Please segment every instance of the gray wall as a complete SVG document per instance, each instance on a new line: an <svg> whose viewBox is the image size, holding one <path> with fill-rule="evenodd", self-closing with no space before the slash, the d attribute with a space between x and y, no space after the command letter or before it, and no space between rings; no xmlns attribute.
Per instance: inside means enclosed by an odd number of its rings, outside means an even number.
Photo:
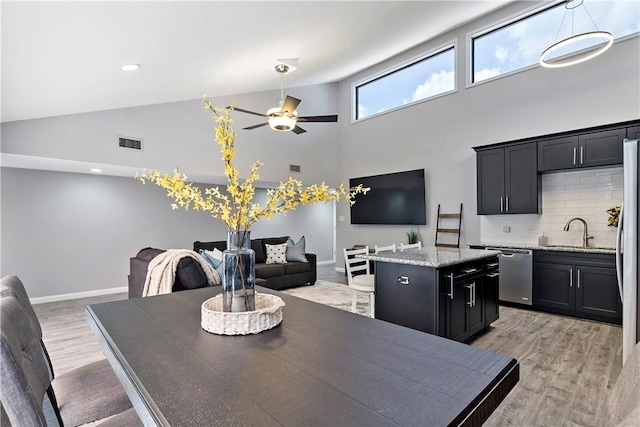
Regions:
<svg viewBox="0 0 640 427"><path fill-rule="evenodd" d="M162 189L150 184L143 185L132 178L115 177L9 168L0 168L2 251L0 275L17 274L23 281L32 298L97 291L127 286L128 260L141 249L148 246L162 248L191 248L195 240L205 241L226 239L226 227L219 221L204 212L171 210L171 201ZM284 217L280 215L271 220L256 223L252 230L252 237L289 235L296 241L304 234L308 252L317 253L320 261L332 260L333 242L333 204L317 204L300 208ZM257 199L265 198L262 190Z"/></svg>
<svg viewBox="0 0 640 427"><path fill-rule="evenodd" d="M339 131L340 141L338 158L340 182L355 177L422 168L426 170L427 225L419 228L424 243L428 246L434 243L436 210L439 203L446 212L456 212L460 203L464 204L462 234L462 243L480 241L480 222L476 212L476 171L474 146L635 119L640 118L640 45L638 37L616 43L609 51L597 59L565 69L546 69L538 67L466 88L464 71L467 67L466 34L516 12L534 3L519 2L361 72L341 82L339 88L339 115L350 118L352 84L457 38L458 60L457 92L353 124L341 119ZM339 204L336 215L345 219L337 223L338 249L358 243L383 245L405 241L409 226L374 226L350 225L349 206Z"/></svg>

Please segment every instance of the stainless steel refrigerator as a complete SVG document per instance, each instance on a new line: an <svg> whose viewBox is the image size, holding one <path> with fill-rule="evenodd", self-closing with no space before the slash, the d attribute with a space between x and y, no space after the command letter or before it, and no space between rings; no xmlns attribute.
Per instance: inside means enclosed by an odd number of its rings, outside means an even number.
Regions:
<svg viewBox="0 0 640 427"><path fill-rule="evenodd" d="M639 264L638 231L640 224L640 218L638 202L639 196L639 140L633 140L625 139L623 143L624 157L624 172L623 203L619 220L616 247L616 258L619 288L623 306L623 363L627 360L635 345L640 339L640 317L638 313L640 294L638 290L638 274Z"/></svg>

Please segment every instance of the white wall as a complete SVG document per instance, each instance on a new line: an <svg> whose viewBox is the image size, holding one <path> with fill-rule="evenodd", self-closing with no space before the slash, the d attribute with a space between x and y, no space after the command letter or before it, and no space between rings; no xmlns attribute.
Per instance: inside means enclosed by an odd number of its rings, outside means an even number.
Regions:
<svg viewBox="0 0 640 427"><path fill-rule="evenodd" d="M188 175L223 177L223 164L218 144L214 140L214 128L216 124L210 113L204 109L201 99L187 101L3 123L1 125L2 153L119 165L170 171L177 167ZM335 186L335 162L338 140L336 123L309 123L300 125L308 131L299 135L289 132L273 132L267 126L248 131L241 128L265 121L260 117L234 111L232 115L237 133L235 162L242 176L246 176L252 163L260 159L264 164L259 173L263 181L278 182L289 177L289 164L302 166L302 173L295 177L307 183L326 182ZM334 114L337 101L337 84L315 86L289 89L287 93L302 100L298 110L301 116ZM225 107L232 104L245 109L261 113L278 104L280 91L271 91L209 99L214 106ZM119 148L118 142L119 135L144 139L142 152Z"/></svg>
<svg viewBox="0 0 640 427"><path fill-rule="evenodd" d="M31 298L36 298L77 293L86 293L127 286L130 259L143 247L172 248L192 248L195 241L226 240L226 227L206 212L171 210L171 201L162 189L150 184L143 185L132 178L103 176L9 168L1 168L1 250L0 275L17 274L23 281ZM316 253L319 261L331 260L333 256L333 205L317 204L300 208L284 217L280 215L271 220L256 223L252 230L252 238L289 235L296 241L305 234L307 252ZM266 197L262 189L258 199Z"/></svg>
<svg viewBox="0 0 640 427"><path fill-rule="evenodd" d="M457 38L458 59L457 92L353 124L344 120L340 121L339 178L343 182L353 177L420 168L426 169L427 225L419 228L423 241L427 246L433 244L436 209L440 203L447 212L455 212L461 201L464 205L461 244L480 241L481 219L476 213L476 174L475 153L471 147L558 132L636 119L640 117L640 45L638 37L616 43L607 53L591 61L565 69L546 69L538 67L471 87L465 88L466 34L530 6L531 2L518 2L359 73L341 82L339 88L339 114L343 117L350 115L352 84ZM409 226L352 226L349 222L349 207L339 204L338 214L346 219L338 222L338 249L358 243L373 245L404 241ZM579 217L578 209L567 214Z"/></svg>

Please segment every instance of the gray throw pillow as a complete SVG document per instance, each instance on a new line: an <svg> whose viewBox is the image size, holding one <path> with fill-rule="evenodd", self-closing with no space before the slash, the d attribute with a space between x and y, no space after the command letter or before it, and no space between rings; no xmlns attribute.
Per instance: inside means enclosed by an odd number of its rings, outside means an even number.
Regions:
<svg viewBox="0 0 640 427"><path fill-rule="evenodd" d="M286 256L287 262L308 262L308 261L305 255L305 238L303 235L298 242L295 244L291 238L287 239Z"/></svg>

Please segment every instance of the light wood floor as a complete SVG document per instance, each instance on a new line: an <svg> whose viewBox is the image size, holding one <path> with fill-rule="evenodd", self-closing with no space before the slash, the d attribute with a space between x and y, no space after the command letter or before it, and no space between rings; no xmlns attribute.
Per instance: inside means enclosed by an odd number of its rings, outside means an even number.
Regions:
<svg viewBox="0 0 640 427"><path fill-rule="evenodd" d="M508 307L500 307L500 320L494 323L488 332L475 339L471 345L504 354L515 358L520 362L521 380L484 425L491 426L592 426L596 414L608 391L616 380L621 368L621 327ZM127 298L126 293L41 304L34 306L43 328L44 339L57 373L61 373L103 357L101 350L85 319L85 307L90 304ZM346 284L346 277L331 265L318 266L318 279Z"/></svg>

